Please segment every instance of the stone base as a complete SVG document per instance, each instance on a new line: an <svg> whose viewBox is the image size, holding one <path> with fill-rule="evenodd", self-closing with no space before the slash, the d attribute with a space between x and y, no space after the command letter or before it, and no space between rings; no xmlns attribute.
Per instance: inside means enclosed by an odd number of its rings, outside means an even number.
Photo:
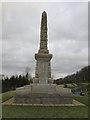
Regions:
<svg viewBox="0 0 90 120"><path fill-rule="evenodd" d="M33 98L25 96L21 97L19 95L17 99L17 96L15 99L15 103L24 104L72 104L73 100L71 98L61 97L52 97L48 96L50 97L44 97L46 96L42 97L36 97L34 98L33 96Z"/></svg>
<svg viewBox="0 0 90 120"><path fill-rule="evenodd" d="M73 99L69 97L69 95L71 92L69 89L65 88L61 88L55 85L51 84L34 84L26 86L16 89L16 93L14 97L14 101L15 103L26 104L71 104L73 103Z"/></svg>
<svg viewBox="0 0 90 120"><path fill-rule="evenodd" d="M48 83L50 84L54 83L53 82L52 78L48 78Z"/></svg>
<svg viewBox="0 0 90 120"><path fill-rule="evenodd" d="M49 94L50 93L51 94L56 93L56 85L52 84L32 84L28 87L31 87L31 93L42 93Z"/></svg>
<svg viewBox="0 0 90 120"><path fill-rule="evenodd" d="M34 77L33 79L33 83L39 83L39 79Z"/></svg>
<svg viewBox="0 0 90 120"><path fill-rule="evenodd" d="M33 77L33 83L36 84L40 84L39 81L40 83L39 78ZM47 83L48 84L53 84L53 82L52 78L48 78Z"/></svg>

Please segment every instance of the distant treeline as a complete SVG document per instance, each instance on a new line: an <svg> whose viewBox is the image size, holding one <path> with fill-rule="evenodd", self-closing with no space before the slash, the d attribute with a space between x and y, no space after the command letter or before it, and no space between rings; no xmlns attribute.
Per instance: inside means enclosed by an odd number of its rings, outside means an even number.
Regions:
<svg viewBox="0 0 90 120"><path fill-rule="evenodd" d="M23 87L21 86L27 85L31 83L32 83L32 78L28 76L30 75L27 73L28 74L21 76L23 75L19 75L15 76L13 74L10 78L6 77L3 81L2 79L2 92L5 92L10 90L14 90L18 87Z"/></svg>
<svg viewBox="0 0 90 120"><path fill-rule="evenodd" d="M19 75L15 76L13 74L10 78L6 77L3 81L2 79L2 92L6 92L7 91L16 89L17 87L21 87L25 85L27 85L33 82L32 80L32 76L31 78L28 73L27 74L22 76L23 75ZM56 85L63 84L74 83L78 84L82 82L90 82L90 66L88 66L81 69L81 70L76 72L76 73L69 75L68 74L65 78L61 78L54 80L54 84L58 84Z"/></svg>
<svg viewBox="0 0 90 120"><path fill-rule="evenodd" d="M86 82L90 82L90 66L88 66L81 69L81 70L76 72L76 73L69 75L68 74L65 78L61 78L54 80L54 83L60 85L58 84L63 84L74 83L79 84L77 83Z"/></svg>

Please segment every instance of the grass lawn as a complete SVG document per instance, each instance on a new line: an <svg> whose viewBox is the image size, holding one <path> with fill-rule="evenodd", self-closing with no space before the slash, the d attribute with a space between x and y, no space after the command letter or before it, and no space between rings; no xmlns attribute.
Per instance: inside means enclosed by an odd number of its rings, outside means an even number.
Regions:
<svg viewBox="0 0 90 120"><path fill-rule="evenodd" d="M88 106L89 106L89 102L88 101L89 97L87 96L79 96L72 94L71 97L76 100Z"/></svg>
<svg viewBox="0 0 90 120"><path fill-rule="evenodd" d="M12 105L3 105L2 108L2 117L5 118L88 118L88 97L86 96L80 96L72 95L73 98L87 105L85 106L28 106ZM3 97L3 101L5 101L10 98L14 95L15 91L11 91L9 92L3 93L2 96Z"/></svg>
<svg viewBox="0 0 90 120"><path fill-rule="evenodd" d="M67 84L67 87L72 88L76 87L77 85L74 83L70 84Z"/></svg>
<svg viewBox="0 0 90 120"><path fill-rule="evenodd" d="M90 83L79 83L82 85L90 85Z"/></svg>
<svg viewBox="0 0 90 120"><path fill-rule="evenodd" d="M16 106L18 105L14 106L11 105L7 106L9 105L4 105L2 110L3 112L2 116L4 117L2 118L87 118L88 116L88 107L86 106L71 106L73 107L69 106L19 106L21 105Z"/></svg>
<svg viewBox="0 0 90 120"><path fill-rule="evenodd" d="M13 97L15 92L16 91L9 91L2 94L2 102L3 102Z"/></svg>

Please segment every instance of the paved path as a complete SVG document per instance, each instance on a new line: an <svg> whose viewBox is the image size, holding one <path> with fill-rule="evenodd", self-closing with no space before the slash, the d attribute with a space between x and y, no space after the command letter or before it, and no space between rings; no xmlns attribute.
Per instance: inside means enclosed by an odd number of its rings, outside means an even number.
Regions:
<svg viewBox="0 0 90 120"><path fill-rule="evenodd" d="M73 104L20 104L14 103L14 98L12 98L2 103L2 105L18 105L31 106L85 106L85 104L83 104L75 100L73 100Z"/></svg>

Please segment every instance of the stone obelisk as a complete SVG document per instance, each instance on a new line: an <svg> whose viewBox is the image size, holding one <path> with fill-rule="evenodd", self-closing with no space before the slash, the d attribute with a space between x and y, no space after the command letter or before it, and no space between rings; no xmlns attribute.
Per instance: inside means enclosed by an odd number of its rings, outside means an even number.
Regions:
<svg viewBox="0 0 90 120"><path fill-rule="evenodd" d="M49 51L47 45L47 40L48 42L47 35L47 15L45 11L42 14L41 24L40 39L40 49L39 47L38 53L35 54L36 64L35 79L34 77L33 81L35 84L26 85L22 87L17 88L14 96L14 102L20 104L47 104L45 105L50 104L71 104L73 103L73 99L72 98L71 99L69 94L71 94L71 89L65 88L63 90L63 87L58 86L54 84L52 84L53 80L52 82L51 75L51 67L50 63L52 56L52 54L49 54Z"/></svg>
<svg viewBox="0 0 90 120"><path fill-rule="evenodd" d="M51 78L51 66L50 61L52 57L52 54L49 54L49 51L47 45L48 40L47 37L47 13L44 11L42 14L41 22L40 35L40 47L38 51L39 52L35 54L36 64L35 77L33 81L34 83L45 84L52 83L53 82Z"/></svg>

